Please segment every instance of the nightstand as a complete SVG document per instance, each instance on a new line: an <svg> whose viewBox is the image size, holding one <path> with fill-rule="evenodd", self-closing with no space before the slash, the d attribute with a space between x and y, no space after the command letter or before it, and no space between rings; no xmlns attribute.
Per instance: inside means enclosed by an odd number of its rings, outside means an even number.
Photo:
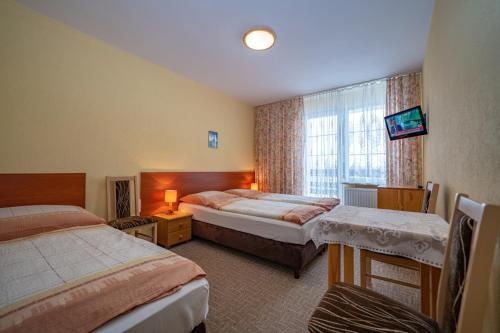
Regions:
<svg viewBox="0 0 500 333"><path fill-rule="evenodd" d="M168 248L172 246L183 242L188 241L192 238L191 228L192 222L192 214L177 211L170 215L164 214L158 214L154 215L158 225L157 242L162 245Z"/></svg>

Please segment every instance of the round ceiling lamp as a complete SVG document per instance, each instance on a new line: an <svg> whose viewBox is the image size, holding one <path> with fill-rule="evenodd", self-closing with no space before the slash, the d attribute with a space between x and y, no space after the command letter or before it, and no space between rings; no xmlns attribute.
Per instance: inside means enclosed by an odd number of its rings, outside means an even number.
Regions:
<svg viewBox="0 0 500 333"><path fill-rule="evenodd" d="M270 29L266 28L255 28L247 31L243 37L243 41L246 46L251 49L259 51L266 50L272 47L275 43L276 38L276 34Z"/></svg>

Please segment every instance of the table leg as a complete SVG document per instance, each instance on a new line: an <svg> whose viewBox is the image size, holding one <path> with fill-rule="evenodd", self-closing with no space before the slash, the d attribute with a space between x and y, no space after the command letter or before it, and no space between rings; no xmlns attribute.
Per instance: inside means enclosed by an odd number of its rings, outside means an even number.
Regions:
<svg viewBox="0 0 500 333"><path fill-rule="evenodd" d="M157 227L158 229L157 223L154 223L153 227L152 234L153 243L156 244L157 244Z"/></svg>
<svg viewBox="0 0 500 333"><path fill-rule="evenodd" d="M441 273L441 268L431 267L431 272L430 270L431 278L431 303L432 301L431 308L431 318L436 320L437 316L437 299L439 284L440 277Z"/></svg>
<svg viewBox="0 0 500 333"><path fill-rule="evenodd" d="M360 285L362 288L366 288L366 278L367 274L371 274L371 259L366 257L367 251L368 250L360 249Z"/></svg>
<svg viewBox="0 0 500 333"><path fill-rule="evenodd" d="M420 285L421 291L420 289L421 295L421 312L426 315L430 317L431 315L431 290L430 271L430 267L426 264L420 263Z"/></svg>
<svg viewBox="0 0 500 333"><path fill-rule="evenodd" d="M340 244L328 244L328 289L335 283L340 281Z"/></svg>
<svg viewBox="0 0 500 333"><path fill-rule="evenodd" d="M344 250L344 282L352 284L354 284L354 251L353 247L345 245L343 246Z"/></svg>

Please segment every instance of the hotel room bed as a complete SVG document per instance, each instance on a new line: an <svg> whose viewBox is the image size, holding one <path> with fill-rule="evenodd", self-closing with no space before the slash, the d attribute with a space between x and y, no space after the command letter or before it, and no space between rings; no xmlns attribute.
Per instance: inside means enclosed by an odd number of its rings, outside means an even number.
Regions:
<svg viewBox="0 0 500 333"><path fill-rule="evenodd" d="M272 240L291 244L304 245L311 240L311 232L320 216L315 217L305 224L301 225L268 218L252 216L218 210L204 206L181 202L179 206L179 210L185 212L192 213L195 220L217 226L222 227Z"/></svg>
<svg viewBox="0 0 500 333"><path fill-rule="evenodd" d="M290 268L294 271L294 278L299 278L301 270L317 256L326 250L326 246L316 247L310 237L310 231L316 223L318 217L302 226L286 222L270 219L220 211L210 208L181 202L180 210L193 213L193 222L192 231L194 236L272 261Z"/></svg>
<svg viewBox="0 0 500 333"><path fill-rule="evenodd" d="M72 212L81 208L72 206L41 206L14 207L18 211L32 211L43 208L43 213L3 217L10 208L0 208L0 237L7 234L10 239L0 241L0 279L2 286L0 294L0 331L9 327L21 318L26 327L38 326L44 331L51 331L65 324L70 331L77 327L83 331L97 329L102 332L140 331L157 332L189 332L205 320L208 310L208 284L206 280L197 278L203 271L193 263L147 241L133 237L103 224L81 224L41 233L37 230L28 236L16 239L1 224L18 219L20 224L24 224L27 217L38 218L42 215L52 219L61 218L68 210ZM49 311L40 316L31 314L49 306L59 307L56 313ZM157 273L139 276L151 270L158 269L159 265L164 265ZM75 316L87 317L73 327ZM170 275L175 276L174 281L165 283L165 278ZM73 323L57 318L60 311L62 319L66 317ZM106 285L112 285L113 293L106 289ZM109 311L114 312L103 316L98 315ZM108 297L117 301L107 303ZM128 303L126 307L120 308L120 304ZM81 299L75 298L75 294L82 295ZM94 311L101 306L102 310ZM105 326L98 327L106 322Z"/></svg>
<svg viewBox="0 0 500 333"><path fill-rule="evenodd" d="M201 238L284 265L292 269L295 277L299 278L301 270L318 255L324 252L325 246L316 247L310 239L310 231L316 222L316 218L306 223L301 222L302 212L291 214L300 219L289 219L297 223L293 223L281 220L254 216L210 208L192 202L180 204L179 209L194 213L192 232L195 237ZM141 172L141 215L149 216L166 210L163 193L167 189L177 189L180 198L204 191L224 191L232 189L248 189L254 181L254 172Z"/></svg>
<svg viewBox="0 0 500 333"><path fill-rule="evenodd" d="M79 207L73 206L38 205L13 208L0 208L0 331L57 331L136 332L204 332L204 324L208 311L208 283L201 268L194 263L169 251L144 240L136 238L103 224L101 219ZM76 204L74 200L61 200L62 203ZM6 183L0 184L0 192L6 189ZM0 193L0 207L6 205ZM34 203L17 199L21 203Z"/></svg>

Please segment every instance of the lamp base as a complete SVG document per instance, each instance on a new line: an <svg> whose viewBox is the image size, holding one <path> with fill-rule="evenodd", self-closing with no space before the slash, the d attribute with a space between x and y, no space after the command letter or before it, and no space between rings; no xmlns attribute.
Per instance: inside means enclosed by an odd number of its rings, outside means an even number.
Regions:
<svg viewBox="0 0 500 333"><path fill-rule="evenodd" d="M173 203L171 202L168 203L168 208L164 213L164 214L169 215L170 215L174 214L173 207Z"/></svg>

